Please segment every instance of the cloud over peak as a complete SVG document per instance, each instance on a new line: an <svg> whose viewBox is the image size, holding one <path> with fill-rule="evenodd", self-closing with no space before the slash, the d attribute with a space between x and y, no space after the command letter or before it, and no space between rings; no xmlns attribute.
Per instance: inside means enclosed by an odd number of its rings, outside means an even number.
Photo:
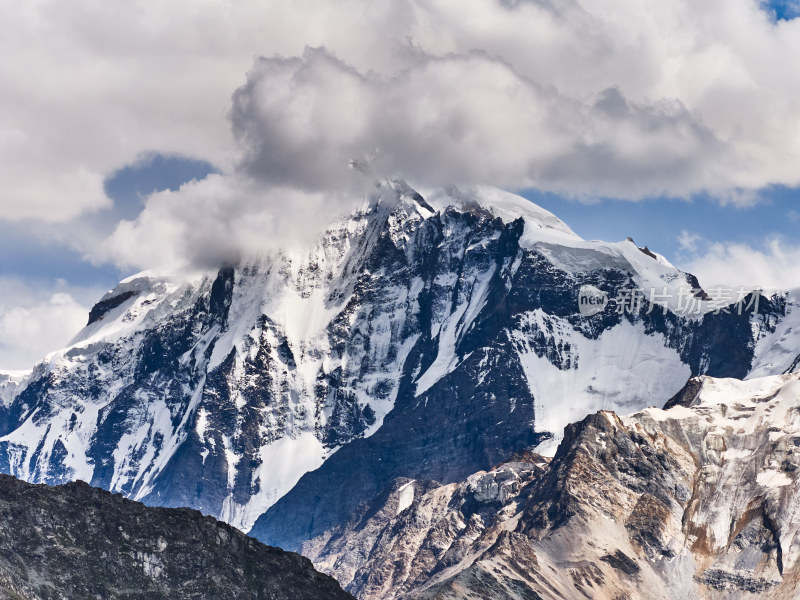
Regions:
<svg viewBox="0 0 800 600"><path fill-rule="evenodd" d="M102 206L102 179L146 150L195 156L224 167L234 163L236 150L223 117L253 55L260 56L233 106L234 127L247 143L248 159L268 176L288 180L303 161L302 184L329 179L335 159L323 151L371 152L377 148L387 169L408 170L407 177L431 177L435 169L453 177L470 175L508 186L541 185L580 195L612 194L632 199L657 193L677 194L800 182L793 160L800 150L799 67L789 59L800 52L800 21L774 21L757 0L674 1L544 0L344 0L334 3L319 0L197 3L185 0L97 5L75 0L56 3L34 0L24 5L7 3L0 7L0 71L5 89L0 101L0 152L4 157L3 216L38 216L50 209L51 218L65 218L81 210ZM489 160L476 171L476 147Z"/></svg>
<svg viewBox="0 0 800 600"><path fill-rule="evenodd" d="M368 162L376 176L401 175L413 185L484 183L511 189L532 187L587 201L606 196L634 201L655 196L689 197L702 192L728 204L752 205L765 185L800 185L796 159L800 152L800 67L789 58L800 54L800 20L775 20L756 0L658 1L565 0L340 0L173 2L106 3L102 7L80 0L0 5L0 152L0 213L6 220L28 218L62 221L109 206L101 186L104 178L148 151L203 159L224 173L179 191L152 195L140 216L121 223L112 241L116 245L148 235L152 246L175 247L164 235L191 242L201 228L187 206L208 211L208 228L220 224L220 210L252 215L252 222L279 223L293 202L339 211L353 186L350 160ZM146 247L108 253L123 264L145 265Z"/></svg>
<svg viewBox="0 0 800 600"><path fill-rule="evenodd" d="M419 184L436 185L450 182L487 183L513 188L532 187L583 197L610 196L631 199L667 193L685 195L697 188L724 185L718 178L728 157L725 146L677 100L641 105L626 99L618 87L605 88L587 99L565 96L552 86L542 85L519 74L507 61L477 50L440 56L419 53L395 73L360 72L324 48L310 48L300 57L258 58L246 84L235 92L231 114L233 130L244 149L242 167L249 175L266 182L322 190L337 186L346 175L348 160L369 157L374 170L386 175L400 174Z"/></svg>

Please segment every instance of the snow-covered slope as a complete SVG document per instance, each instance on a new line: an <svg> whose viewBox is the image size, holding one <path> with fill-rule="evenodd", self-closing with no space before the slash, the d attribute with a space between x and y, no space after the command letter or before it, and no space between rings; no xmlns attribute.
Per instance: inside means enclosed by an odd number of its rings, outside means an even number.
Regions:
<svg viewBox="0 0 800 600"><path fill-rule="evenodd" d="M442 486L434 482L397 480L346 524L303 548L319 567L336 576L345 587L362 599L553 599L560 598L697 599L796 598L800 592L800 470L800 375L793 374L745 381L699 377L688 384L677 404L668 410L653 408L622 418L610 412L600 412L570 427L553 461L528 453L487 472L477 472L462 482Z"/></svg>
<svg viewBox="0 0 800 600"><path fill-rule="evenodd" d="M565 425L596 410L631 411L668 400L692 374L745 378L760 353L770 347L787 306L783 297L762 298L757 315L732 309L718 311L693 288L697 281L628 241L613 244L583 241L550 214L519 198L486 189L464 191L450 190L429 196L438 213L425 222L438 228L442 235L430 260L437 270L426 276L422 307L421 335L408 359L394 408L382 425L370 438L355 440L332 455L321 468L304 476L294 488L257 521L250 533L268 542L294 549L324 536L397 477L451 482L501 461L514 452L533 446L546 453L553 453ZM646 301L637 309L620 314L610 307L588 318L577 313L578 290L591 285L613 298L632 288L654 289L666 300L655 306ZM472 239L452 250L453 233L466 230ZM481 295L453 297L465 280ZM700 310L677 312L677 304L690 298ZM489 260L480 255L483 267L474 258L477 251L488 252ZM458 255L459 263L443 262L444 257ZM460 265L479 266L468 273Z"/></svg>
<svg viewBox="0 0 800 600"><path fill-rule="evenodd" d="M18 392L21 385L30 375L30 371L0 371L0 404L6 408L11 403Z"/></svg>
<svg viewBox="0 0 800 600"><path fill-rule="evenodd" d="M776 374L784 374L797 371L800 366L800 290L793 290L785 294L785 318L775 318L769 328L773 332L763 336L757 336L758 341L754 353L754 360L748 378L758 378Z"/></svg>
<svg viewBox="0 0 800 600"><path fill-rule="evenodd" d="M70 346L52 354L35 369L26 389L12 406L18 423L1 441L6 470L24 479L54 483L77 478L153 503L184 504L197 507L245 529L307 471L317 468L329 453L356 436L373 432L392 406L403 362L417 335L405 325L420 286L411 274L395 273L396 286L382 273L370 274L381 234L396 252L403 253L408 231L432 213L396 186L383 189L364 210L332 227L321 242L305 253L264 256L214 274L179 278L144 274L123 281L93 308L89 323Z"/></svg>
<svg viewBox="0 0 800 600"><path fill-rule="evenodd" d="M87 327L70 346L50 355L34 369L9 404L0 445L0 470L37 482L57 483L78 478L151 504L192 506L257 534L263 539L292 548L347 518L356 507L398 476L452 482L532 445L552 452L565 424L599 409L629 411L668 400L692 374L746 377L754 361L768 369L772 337L792 335L781 329L787 306L783 298L762 299L759 314L715 313L696 291L694 279L628 241L613 244L580 240L560 219L523 199L491 188L441 190L424 199L401 180L382 183L355 214L334 224L313 248L254 257L211 274L168 276L145 273L122 282L92 309ZM632 288L657 291L661 299L620 313L610 307L589 317L578 313L578 292L587 285L615 297ZM698 307L697 315L678 312L678 303L691 297Z"/></svg>

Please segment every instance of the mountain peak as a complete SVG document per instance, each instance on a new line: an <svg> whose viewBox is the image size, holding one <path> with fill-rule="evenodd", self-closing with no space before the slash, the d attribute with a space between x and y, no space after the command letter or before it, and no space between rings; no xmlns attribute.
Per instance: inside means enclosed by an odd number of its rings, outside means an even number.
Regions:
<svg viewBox="0 0 800 600"><path fill-rule="evenodd" d="M522 217L526 224L526 232L544 238L561 239L565 241L582 240L567 224L552 213L523 197L491 186L472 186L460 188L451 185L430 194L428 198L429 203L438 209L454 204L461 207L478 206L507 223Z"/></svg>
<svg viewBox="0 0 800 600"><path fill-rule="evenodd" d="M616 308L586 317L580 311L579 290L590 285L614 300L633 287L678 293L691 291L684 274L642 252L631 242L608 243L582 240L555 216L523 198L487 187L417 191L399 178L374 185L359 212L335 222L314 246L282 250L205 275L141 273L124 281L96 305L90 323L68 346L51 354L0 408L0 470L36 482L59 483L77 478L152 504L192 506L246 530L253 526L262 538L295 547L316 535L397 476L446 483L499 462L524 449L558 439L565 425L601 408L630 412L668 401L691 375L746 376L754 365L768 366L771 373L789 369L800 352L764 355L764 346L779 327L788 337L785 303L764 298L759 316L734 312L684 318L672 303Z"/></svg>

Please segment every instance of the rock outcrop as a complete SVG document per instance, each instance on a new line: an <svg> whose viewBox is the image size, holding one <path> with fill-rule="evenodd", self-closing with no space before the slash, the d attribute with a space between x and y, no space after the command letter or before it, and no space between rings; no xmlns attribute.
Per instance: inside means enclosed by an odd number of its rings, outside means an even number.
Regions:
<svg viewBox="0 0 800 600"><path fill-rule="evenodd" d="M264 545L228 525L189 509L150 508L80 482L54 487L29 484L8 476L0 475L0 598L11 600L58 600L66 598L88 600L286 600L345 600L352 597L343 591L335 580L314 570L309 559Z"/></svg>
<svg viewBox="0 0 800 600"><path fill-rule="evenodd" d="M581 598L642 600L796 598L800 592L800 378L797 374L745 381L699 378L688 385L682 402L667 410L651 408L624 418L606 410L570 426L553 460L530 455L450 485L400 481L376 499L360 518L302 547L320 568L337 576L343 585L361 599L577 599Z"/></svg>

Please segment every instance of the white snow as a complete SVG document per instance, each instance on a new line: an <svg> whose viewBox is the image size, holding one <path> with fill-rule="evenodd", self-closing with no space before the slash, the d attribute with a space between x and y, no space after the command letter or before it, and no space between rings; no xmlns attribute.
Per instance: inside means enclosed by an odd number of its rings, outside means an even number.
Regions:
<svg viewBox="0 0 800 600"><path fill-rule="evenodd" d="M10 405L13 400L24 388L28 378L31 374L32 370L0 370L0 404L6 406Z"/></svg>
<svg viewBox="0 0 800 600"><path fill-rule="evenodd" d="M19 381L25 378L31 374L31 369L21 370L14 370L0 369L0 377L6 378L10 380L17 380Z"/></svg>
<svg viewBox="0 0 800 600"><path fill-rule="evenodd" d="M495 272L494 268L478 274L469 291L469 295L457 307L450 304L450 308L444 321L438 328L438 348L436 358L430 366L417 380L416 396L421 395L434 384L457 367L458 363L456 352L457 343L463 334L467 331L480 310L485 303L488 292L489 284Z"/></svg>
<svg viewBox="0 0 800 600"><path fill-rule="evenodd" d="M689 367L682 362L676 351L666 347L666 342L662 335L647 335L642 324L633 325L625 322L605 332L596 340L591 340L574 330L568 322L551 317L540 311L534 311L526 315L526 325L545 331L552 328L555 345L568 345L570 350L562 356L570 359L571 369L561 370L544 357L539 357L531 347L528 339L519 331L511 332L520 352L520 358L531 392L536 400L536 430L555 434L554 438L539 446L536 451L546 455L554 454L565 426L597 411L604 410L627 413L648 405L662 405L681 389L691 374Z"/></svg>
<svg viewBox="0 0 800 600"><path fill-rule="evenodd" d="M208 412L203 406L198 411L195 429L201 444L205 444L206 441L205 434L208 423Z"/></svg>
<svg viewBox="0 0 800 600"><path fill-rule="evenodd" d="M790 485L794 482L789 476L782 472L774 470L769 470L761 472L757 476L757 483L764 487L782 487Z"/></svg>
<svg viewBox="0 0 800 600"><path fill-rule="evenodd" d="M425 282L418 276L408 284L381 288L381 298L342 314L353 298L357 280L383 282L384 273L368 273L363 260L379 232L370 223L398 207L397 192L405 193L401 182L383 186L360 213L335 223L314 247L263 255L238 268L227 325L211 327L180 359L185 366L202 360L213 343L208 371L233 354L234 362L229 383L232 409L241 428L246 401L241 391L248 384L246 366L265 340L275 367L270 394L281 401L281 418L265 407L258 455L262 461L251 483L259 491L242 504L229 493L219 517L245 530L308 471L316 468L337 448L324 448L318 437L333 409L328 402L317 403L316 390L322 375L341 374L341 390L376 412L376 421L364 434L373 435L393 407L406 358L419 336L405 334L407 318L415 319ZM50 354L35 370L32 377L51 376L55 384L49 398L50 416L37 423L38 411L27 414L22 426L0 439L8 442L12 473L29 480L45 481L48 460L59 441L68 452L64 462L74 478L92 480L95 464L87 458L100 414L119 391L132 382L135 355L143 333L207 296L216 273L201 272L176 276L144 272L122 281L104 300L132 290L135 295L83 330L67 347ZM549 332L572 365L563 371L535 353L530 340L518 330L512 336L530 389L536 400L536 430L556 433L556 438L538 450L552 454L565 425L598 410L631 411L663 403L681 388L690 372L661 336L646 335L643 326L625 322L590 341L564 321L535 310L523 317L523 324ZM689 284L663 257L651 258L628 241L610 244L583 240L558 218L521 197L485 186L438 192L425 198L435 207L475 202L507 223L522 217L525 223L522 242L571 274L612 265L631 272L642 288L666 289L674 298L665 302L674 308L677 294L687 292ZM183 391L188 401L181 414L171 414L169 398L154 392L142 394L128 414L112 455L114 462L110 488L143 500L152 490L154 480L185 440L193 422L204 462L214 445L213 416L203 404L204 379L198 376ZM460 295L437 298L431 334L437 338L437 355L432 365L417 377L417 394L423 393L458 366L457 346L486 302L488 287L497 267L494 263L460 275L447 270L438 274L435 283L444 287L460 283ZM776 332L759 341L752 376L788 367L800 351L800 313L792 299L792 311ZM735 398L751 407L753 396L796 392L782 383L756 382L750 387L715 380L704 387L699 403L706 407ZM389 238L403 252L409 243L408 225L433 217L431 212L412 201L406 211L389 217ZM0 372L0 401L8 404L26 382L29 374ZM223 438L230 493L243 457L234 448L238 430ZM90 376L105 393L91 402L59 383L89 380ZM760 428L767 417L758 406L749 422L715 416L715 427ZM350 336L345 352L332 351L330 331L338 318ZM653 409L647 413L657 422L697 413L680 406L668 412ZM414 500L413 485L402 489L398 506L408 507ZM98 354L113 347L117 358L113 366L96 361ZM463 245L465 254L483 252L487 240ZM292 352L293 366L283 363L277 348L285 346ZM521 257L499 268L514 271L521 263ZM37 465L30 463L38 446L42 446ZM460 234L448 224L445 235ZM256 325L265 316L268 325ZM728 459L740 459L731 450Z"/></svg>
<svg viewBox="0 0 800 600"><path fill-rule="evenodd" d="M93 473L93 467L86 456L87 442L95 426L99 406L87 403L82 409L73 428L69 427L72 411L61 411L52 416L49 421L41 420L36 424L38 408L32 412L20 427L0 439L9 443L9 457L11 472L24 480L43 479L47 476L47 465L56 443L60 440L67 452L64 461L64 466L71 471L71 478L90 481ZM42 445L37 464L32 463L33 455L31 448L36 448Z"/></svg>
<svg viewBox="0 0 800 600"><path fill-rule="evenodd" d="M396 513L398 515L412 505L415 497L414 481L413 480L401 486L398 490L398 501Z"/></svg>
<svg viewBox="0 0 800 600"><path fill-rule="evenodd" d="M787 314L785 318L778 322L774 333L764 335L758 342L755 349L753 364L748 378L758 378L785 372L790 369L800 355L800 288L787 293ZM799 368L800 364L794 367Z"/></svg>
<svg viewBox="0 0 800 600"><path fill-rule="evenodd" d="M800 432L800 373L746 380L702 378L700 390L690 408L676 407L667 411L652 409L621 418L627 427L643 428L651 436L659 436L661 431L674 438L676 431L680 431L681 445L686 445L688 464L702 463L695 485L700 504L692 511L692 527L698 530L705 529L710 547L722 549L728 545L732 524L749 509L752 498L767 497L780 511L786 499L783 489L792 485L794 495L798 487L798 480L784 466L784 458L794 452L794 441ZM797 525L783 524L781 528L781 544L794 549L793 541L800 533ZM787 569L800 556L796 549L784 554L784 565ZM794 509L789 505L787 518L792 518Z"/></svg>
<svg viewBox="0 0 800 600"><path fill-rule="evenodd" d="M577 235L560 219L525 198L489 186L474 186L458 192L451 188L433 191L428 201L440 210L449 204L464 205L469 202L475 202L507 223L522 217L526 224L520 244L543 254L557 267L567 272L586 272L598 269L614 267L631 272L637 287L649 299L659 306L664 306L691 319L698 319L715 308L713 303L694 299L692 288L683 274L679 271L662 256L654 253L655 258L646 254L629 240L614 243L584 240Z"/></svg>
<svg viewBox="0 0 800 600"><path fill-rule="evenodd" d="M285 437L261 448L259 456L262 462L254 477L254 481L258 486L258 492L251 496L248 502L243 504L237 503L231 494L225 499L219 518L244 531L248 531L259 516L290 490L305 473L319 467L326 456L324 447L312 432L304 432L295 438Z"/></svg>
<svg viewBox="0 0 800 600"><path fill-rule="evenodd" d="M749 458L753 456L755 450L749 449L730 448L726 450L723 454L723 458L726 460L740 460Z"/></svg>

